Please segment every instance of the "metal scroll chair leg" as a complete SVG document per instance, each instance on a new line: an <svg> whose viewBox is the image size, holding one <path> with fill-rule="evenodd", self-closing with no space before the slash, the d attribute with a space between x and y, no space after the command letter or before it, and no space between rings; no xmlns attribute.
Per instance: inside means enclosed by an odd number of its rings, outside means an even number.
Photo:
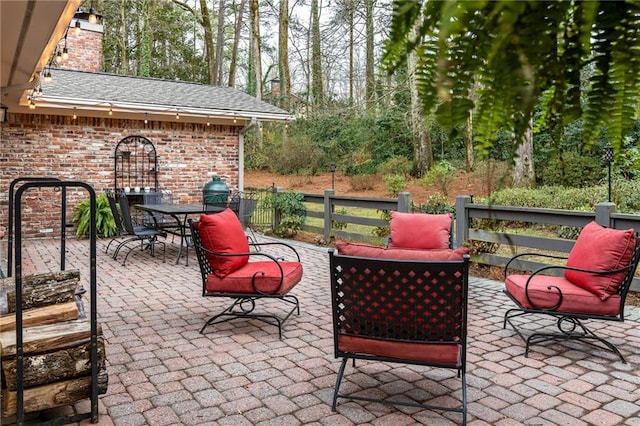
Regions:
<svg viewBox="0 0 640 426"><path fill-rule="evenodd" d="M335 412L337 411L336 404L337 406L337 400L340 395L339 394L339 390L348 358L344 357L342 361L337 375L332 404L332 411Z"/></svg>

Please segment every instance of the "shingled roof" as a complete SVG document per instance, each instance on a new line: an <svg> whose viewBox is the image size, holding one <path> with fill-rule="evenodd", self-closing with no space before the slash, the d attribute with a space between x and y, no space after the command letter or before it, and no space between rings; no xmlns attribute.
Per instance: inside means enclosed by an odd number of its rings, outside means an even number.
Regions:
<svg viewBox="0 0 640 426"><path fill-rule="evenodd" d="M74 108L81 110L103 110L111 109L115 112L134 113L173 114L179 112L181 116L191 116L198 117L255 119L267 121L286 121L294 118L289 112L247 94L234 88L212 86L198 83L102 73L60 69L54 69L52 82L42 84L43 95L36 99L36 104L43 107Z"/></svg>

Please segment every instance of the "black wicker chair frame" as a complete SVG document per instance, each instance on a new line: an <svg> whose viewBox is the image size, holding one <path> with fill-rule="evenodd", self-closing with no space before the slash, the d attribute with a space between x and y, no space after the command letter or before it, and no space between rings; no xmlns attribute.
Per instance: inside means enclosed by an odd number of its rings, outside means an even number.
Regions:
<svg viewBox="0 0 640 426"><path fill-rule="evenodd" d="M337 255L334 250L330 250L332 308L335 358L342 358L337 376L331 409L335 412L338 398L462 413L462 423L466 425L467 409L466 376L467 311L469 255L458 261L422 261L388 260ZM456 370L462 384L462 407L451 407L394 399L376 399L353 394L341 394L340 389L346 365L351 358L354 368L356 359L419 365Z"/></svg>
<svg viewBox="0 0 640 426"><path fill-rule="evenodd" d="M270 246L291 250L291 255L295 257L295 261L300 262L300 257L294 247L288 244L277 242L249 243L251 253L226 254L214 252L203 247L199 232L193 220L189 219L192 243L196 253L202 278L202 296L231 299L231 304L222 311L208 319L199 331L204 335L204 330L209 326L241 318L248 319L255 319L277 327L280 339L282 336L282 328L286 321L295 313L300 315L299 301L297 297L288 293L263 293L256 289L254 293L249 294L245 293L211 292L206 289L207 277L214 272L204 253L214 254L218 256L248 256L264 261L281 262L283 258L277 258L258 248ZM263 299L279 300L290 306L283 314L261 313L256 312L256 302ZM281 275L280 279L282 284L282 267L280 267Z"/></svg>
<svg viewBox="0 0 640 426"><path fill-rule="evenodd" d="M525 343L525 357L527 357L531 345L557 340L564 341L574 340L616 354L622 362L626 363L624 357L615 345L597 334L585 324L584 320L624 322L624 306L640 259L640 238L636 243L631 261L628 265L612 270L603 271L583 269L561 265L551 265L542 267L532 272L526 283L526 297L533 308L526 308L513 296L504 289L504 293L519 307L508 310L504 315L503 328L508 324L513 328L516 333ZM554 291L556 300L549 303L554 306L546 307L538 307L529 296L528 290L531 280L538 275L545 275L562 270L570 270L586 272L594 274L607 275L625 271L625 276L616 294L620 296L619 311L614 315L603 315L583 313L563 312L557 309L561 306L564 296L561 289L556 286L549 285L546 290ZM519 317L530 314L542 315L554 318L557 331L537 331L525 336L512 320ZM522 253L511 258L507 263L504 270L505 279L507 278L509 268L517 261L528 256L555 259L567 259L566 257L534 253Z"/></svg>

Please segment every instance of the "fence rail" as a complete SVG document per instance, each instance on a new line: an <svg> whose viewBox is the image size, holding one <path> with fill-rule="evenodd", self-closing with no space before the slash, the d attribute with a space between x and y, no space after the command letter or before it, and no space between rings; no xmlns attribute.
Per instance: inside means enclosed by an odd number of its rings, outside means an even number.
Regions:
<svg viewBox="0 0 640 426"><path fill-rule="evenodd" d="M502 253L474 250L471 261L481 264L503 267L512 254L525 251L542 250L568 254L575 243L574 239L556 237L537 233L530 235L509 231L495 230L496 226L486 226L489 222L493 223L502 222L502 228L517 229L545 229L551 226L560 227L574 227L578 231L592 220L604 226L616 229L633 229L640 233L640 215L615 213L615 204L606 202L597 204L593 212L491 205L474 203L472 197L464 195L457 197L455 207L456 215L455 224L455 245L472 245L476 248L483 246L476 243L488 243L487 247L497 244L503 248ZM409 212L413 209L410 193L399 193L398 199L386 199L339 196L332 190L327 190L322 194L303 194L303 202L308 206L306 223L302 226L304 231L320 234L327 241L334 237L364 242L378 243L381 239L370 232L362 231L357 232L344 230L345 227L354 228L348 225L358 225L365 228L384 227L388 226L388 222L380 216L380 211L394 211ZM522 261L515 265L517 269L529 269L543 266L543 263L532 261L526 262ZM635 279L631 290L640 291L640 280ZM274 213L265 213L269 218L273 221ZM369 209L379 214L373 214L364 214ZM349 209L349 214L342 213L344 209ZM274 192L283 191L278 188L273 188ZM351 213L355 210L358 214Z"/></svg>

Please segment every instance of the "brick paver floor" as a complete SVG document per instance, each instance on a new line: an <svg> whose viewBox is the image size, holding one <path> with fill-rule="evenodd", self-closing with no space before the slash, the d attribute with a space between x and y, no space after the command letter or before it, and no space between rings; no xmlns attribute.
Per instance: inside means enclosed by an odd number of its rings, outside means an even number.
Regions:
<svg viewBox="0 0 640 426"><path fill-rule="evenodd" d="M98 242L98 314L105 338L109 381L108 392L100 397L100 424L125 426L146 425L395 425L427 424L432 425L460 424L461 415L372 403L339 402L337 413L329 408L339 362L333 357L328 258L327 249L297 244L306 271L302 281L293 291L301 300L301 316L293 316L284 326L283 338L279 340L276 328L259 322L238 320L215 326L202 335L198 331L205 320L224 305L222 300L201 297L201 280L193 252L189 266L173 264L176 246L169 241L166 263L139 250L131 255L125 267L103 252L107 241ZM468 420L470 425L640 425L640 310L628 306L626 322L593 325L617 344L629 364L624 364L610 354L571 343L534 346L525 359L523 342L509 329L502 329L502 316L511 305L501 291L502 283L471 277L468 358ZM345 376L345 390L362 390L378 396L401 394L457 403L460 399L460 382L451 371L404 365L359 362L356 373ZM24 272L59 269L58 240L28 241L24 248ZM87 241L67 241L67 269L79 268L84 281L88 277ZM43 414L51 417L74 408L66 407ZM83 400L75 409L87 410L88 404Z"/></svg>

